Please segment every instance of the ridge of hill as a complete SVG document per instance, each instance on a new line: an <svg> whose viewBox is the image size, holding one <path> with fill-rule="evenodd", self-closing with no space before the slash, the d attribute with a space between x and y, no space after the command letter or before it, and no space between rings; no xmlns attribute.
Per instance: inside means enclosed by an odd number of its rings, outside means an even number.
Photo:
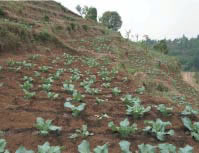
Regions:
<svg viewBox="0 0 199 153"><path fill-rule="evenodd" d="M143 143L157 146L157 144L168 143L172 144L179 148L189 145L193 147L195 152L199 152L198 142L194 140L181 121L182 113L187 105L191 105L193 109L198 109L198 102L199 98L198 91L184 81L181 75L181 71L180 66L176 59L151 50L147 50L141 43L132 42L125 39L119 33L111 31L102 25L93 21L84 19L69 10L58 3L53 1L0 1L0 8L3 13L0 18L0 117L0 131L2 131L1 137L7 141L7 148L13 152L22 145L29 149L36 151L37 146L43 144L47 141L52 145L66 146L65 152L70 153L77 152L78 145L85 139L90 142L91 148L108 143L109 145L109 152L120 153L119 144L121 140L128 140L131 144L131 150L138 150L138 145ZM164 121L170 121L172 125L167 128L175 131L175 136L166 136L164 141L159 141L155 135L146 134L142 129L146 128L145 120L154 120L158 118ZM117 125L126 118L129 118L130 123L136 123L138 128L137 132L125 138L114 132L108 127L108 123L112 121ZM53 124L62 127L61 132L50 132L48 136L41 136L35 126L37 117L53 120ZM140 103L141 106L152 109L139 118L135 118L131 115L126 114L128 106L121 99L127 96L127 100ZM68 137L83 125L88 125L88 131L94 133L94 135L83 138L81 136L73 140ZM71 109L64 107L65 102L70 102L76 106L85 104L85 108L78 117L73 117ZM164 104L168 107L172 107L173 111L169 117L161 114L157 108L160 104ZM192 121L198 121L198 115L188 115ZM129 93L132 97L128 97Z"/></svg>

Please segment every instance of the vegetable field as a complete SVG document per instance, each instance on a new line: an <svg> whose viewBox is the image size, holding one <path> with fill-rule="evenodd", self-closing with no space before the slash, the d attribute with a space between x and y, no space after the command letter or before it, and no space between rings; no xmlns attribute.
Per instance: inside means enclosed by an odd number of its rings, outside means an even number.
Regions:
<svg viewBox="0 0 199 153"><path fill-rule="evenodd" d="M20 56L14 56L8 60L1 60L0 77L0 143L0 152L15 152L17 149L19 153L29 150L41 153L45 153L49 152L58 153L62 152L69 153L87 153L91 152L100 153L133 153L137 152L142 153L152 153L156 152L165 153L186 153L199 152L199 133L198 110L194 109L191 105L178 105L163 98L154 98L146 93L144 87L139 87L135 85L135 80L130 79L124 72L120 72L111 59L104 57L97 59L93 57L77 56L59 52L54 52L52 57L47 53L35 54Z"/></svg>

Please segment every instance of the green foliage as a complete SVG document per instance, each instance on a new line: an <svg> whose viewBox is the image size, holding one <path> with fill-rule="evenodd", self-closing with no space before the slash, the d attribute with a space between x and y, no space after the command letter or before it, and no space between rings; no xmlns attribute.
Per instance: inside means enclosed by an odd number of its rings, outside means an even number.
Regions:
<svg viewBox="0 0 199 153"><path fill-rule="evenodd" d="M88 25L84 24L83 26L82 24L82 28L87 32L89 28Z"/></svg>
<svg viewBox="0 0 199 153"><path fill-rule="evenodd" d="M163 104L159 104L161 105L158 105L157 110L165 116L167 116L171 115L173 108L171 107L167 107Z"/></svg>
<svg viewBox="0 0 199 153"><path fill-rule="evenodd" d="M159 144L158 147L160 149L160 153L176 153L176 147L174 145L165 143L166 144Z"/></svg>
<svg viewBox="0 0 199 153"><path fill-rule="evenodd" d="M89 7L91 8L88 8L88 10L86 14L85 18L90 19L96 21L97 21L97 9L93 7Z"/></svg>
<svg viewBox="0 0 199 153"><path fill-rule="evenodd" d="M73 94L73 93L75 90L75 86L72 84L68 83L64 83L63 86L63 88L67 93L72 94Z"/></svg>
<svg viewBox="0 0 199 153"><path fill-rule="evenodd" d="M74 117L79 116L81 112L85 109L86 104L84 103L83 103L78 106L77 107L73 105L69 102L65 102L64 105L64 107L70 108L72 110L72 114Z"/></svg>
<svg viewBox="0 0 199 153"><path fill-rule="evenodd" d="M137 104L140 104L141 102L140 98L136 97L131 96L133 95L128 94L121 98L121 99L126 105L133 106Z"/></svg>
<svg viewBox="0 0 199 153"><path fill-rule="evenodd" d="M183 148L180 148L178 153L193 153L193 147L192 147L188 145Z"/></svg>
<svg viewBox="0 0 199 153"><path fill-rule="evenodd" d="M46 120L46 121L42 118L41 117L37 117L35 127L39 130L41 135L44 136L48 135L49 133L49 131L53 131L57 132L61 131L62 128L54 125L52 124L52 120Z"/></svg>
<svg viewBox="0 0 199 153"><path fill-rule="evenodd" d="M161 40L159 43L154 46L154 49L158 51L159 51L164 54L168 54L168 49L167 45L166 40Z"/></svg>
<svg viewBox="0 0 199 153"><path fill-rule="evenodd" d="M122 21L120 15L119 16L118 12L112 11L114 12L108 11L106 13L105 11L103 15L100 19L100 22L106 26L110 29L114 30L112 31L117 31L121 28L122 24Z"/></svg>
<svg viewBox="0 0 199 153"><path fill-rule="evenodd" d="M49 22L50 19L46 14L43 18L43 19L45 22Z"/></svg>
<svg viewBox="0 0 199 153"><path fill-rule="evenodd" d="M86 95L83 95L79 92L75 90L73 93L73 101L79 102L83 100L85 96Z"/></svg>
<svg viewBox="0 0 199 153"><path fill-rule="evenodd" d="M137 129L137 125L135 124L130 125L130 124L127 118L126 119L120 122L120 126L119 127L115 126L115 125L112 121L108 123L108 127L112 129L113 132L118 132L122 137L126 137L130 134L135 133L135 132Z"/></svg>
<svg viewBox="0 0 199 153"><path fill-rule="evenodd" d="M79 146L78 144L78 152L81 153L91 153L90 149L90 145L88 141L84 140L83 140ZM94 153L108 153L108 144L105 144L101 146L97 146L95 149L94 147Z"/></svg>
<svg viewBox="0 0 199 153"><path fill-rule="evenodd" d="M126 141L120 141L119 143L121 151L123 152L121 153L132 153L130 150L130 142Z"/></svg>
<svg viewBox="0 0 199 153"><path fill-rule="evenodd" d="M88 129L87 125L82 125L82 128L81 129L77 129L74 134L73 134L68 138L74 139L78 137L81 137L86 138L86 137L94 135L94 134L88 131Z"/></svg>
<svg viewBox="0 0 199 153"><path fill-rule="evenodd" d="M15 153L33 153L35 152L31 150L27 150L24 146L20 146L16 151Z"/></svg>
<svg viewBox="0 0 199 153"><path fill-rule="evenodd" d="M155 134L157 139L161 141L164 141L165 139L165 135L169 135L173 136L174 135L174 131L172 130L168 130L170 131L166 132L166 127L171 125L172 124L168 121L169 122L163 122L162 120L158 119L155 120L157 121L146 121L144 122L150 125L148 126L143 130L146 132L148 132L152 134Z"/></svg>
<svg viewBox="0 0 199 153"><path fill-rule="evenodd" d="M192 121L187 117L183 117L185 118L181 118L182 121L185 127L191 132L191 136L197 141L199 141L199 122L192 123Z"/></svg>
<svg viewBox="0 0 199 153"><path fill-rule="evenodd" d="M114 96L118 96L121 92L121 90L117 87L116 87L112 89L112 92Z"/></svg>
<svg viewBox="0 0 199 153"><path fill-rule="evenodd" d="M7 143L4 139L0 139L0 153L6 153L6 152L5 148Z"/></svg>
<svg viewBox="0 0 199 153"><path fill-rule="evenodd" d="M36 96L36 92L31 92L25 89L23 89L25 96L24 94L24 98L29 99L30 99Z"/></svg>
<svg viewBox="0 0 199 153"><path fill-rule="evenodd" d="M0 10L0 17L6 16L5 15L5 13L3 9L1 7Z"/></svg>
<svg viewBox="0 0 199 153"><path fill-rule="evenodd" d="M127 107L126 113L129 115L131 115L135 118L138 118L143 116L145 113L150 111L151 109L151 107L149 106L145 108L143 108L145 107L139 104L134 104L136 105L132 106L127 105L128 109Z"/></svg>
<svg viewBox="0 0 199 153"><path fill-rule="evenodd" d="M79 146L78 144L78 152L81 153L91 153L90 149L90 145L88 141L84 140L83 140Z"/></svg>
<svg viewBox="0 0 199 153"><path fill-rule="evenodd" d="M51 145L47 142L46 141L43 145L39 145L38 148L38 153L61 153L64 148L65 147L55 146L49 146Z"/></svg>
<svg viewBox="0 0 199 153"><path fill-rule="evenodd" d="M180 113L183 115L197 115L199 112L198 110L194 110L190 105L188 105L184 107L186 108Z"/></svg>
<svg viewBox="0 0 199 153"><path fill-rule="evenodd" d="M149 144L140 144L142 145L138 145L139 153L155 153L155 149L156 147Z"/></svg>

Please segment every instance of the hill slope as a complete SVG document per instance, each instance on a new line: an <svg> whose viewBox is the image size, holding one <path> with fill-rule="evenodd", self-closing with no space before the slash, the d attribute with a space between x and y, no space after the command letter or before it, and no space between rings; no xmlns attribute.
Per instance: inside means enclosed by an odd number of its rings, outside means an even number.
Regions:
<svg viewBox="0 0 199 153"><path fill-rule="evenodd" d="M119 142L124 139L131 142L131 151L138 150L138 145L144 143L156 146L164 142L173 144L178 148L190 145L193 147L195 152L199 152L198 142L194 140L184 127L181 120L181 113L187 104L191 104L194 109L198 109L198 92L181 79L180 66L176 60L153 51L147 50L140 44L128 41L121 37L119 33L115 33L107 29L101 25L92 21L83 19L54 1L36 2L27 1L29 2L0 2L0 7L4 13L0 19L0 43L1 47L0 54L0 112L1 116L0 121L0 129L3 133L1 137L7 141L7 148L13 152L22 145L29 149L36 151L38 145L43 145L47 140L52 145L66 146L65 152L70 153L77 152L78 145L85 139L90 142L91 148L108 143L109 143L109 152L120 153ZM166 128L176 131L174 136L166 136L163 142L159 141L154 135L146 134L142 129L147 126L144 123L145 120L154 120L159 118L165 121L170 121L172 125ZM138 128L137 132L125 138L121 137L118 133L114 132L108 127L108 123L112 121L117 125L126 118L129 118L130 123L136 123ZM134 99L130 98L130 102L140 102L143 107L151 107L151 110L138 119L126 114L127 106L121 99L130 94ZM54 132L50 132L48 136L43 136L39 135L39 131L35 126L37 117L53 120L53 124L62 127L61 133ZM69 138L76 130L82 127L82 125L88 125L88 131L95 135L83 138L82 135L74 140ZM73 117L71 109L64 107L65 102L70 102L76 106L86 104L85 108L78 117ZM172 113L169 117L161 114L157 109L158 104L164 104L168 107L173 107ZM198 121L198 115L191 115L192 121ZM66 85L75 86L68 89ZM85 95L82 99L80 95Z"/></svg>

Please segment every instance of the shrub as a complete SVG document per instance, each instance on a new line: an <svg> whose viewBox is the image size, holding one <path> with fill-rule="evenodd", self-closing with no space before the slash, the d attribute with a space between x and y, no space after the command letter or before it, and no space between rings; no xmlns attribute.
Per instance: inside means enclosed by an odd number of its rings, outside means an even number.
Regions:
<svg viewBox="0 0 199 153"><path fill-rule="evenodd" d="M88 8L85 18L90 19L96 21L97 21L97 9L93 7L89 7L91 8Z"/></svg>
<svg viewBox="0 0 199 153"><path fill-rule="evenodd" d="M113 31L117 31L121 28L122 24L122 21L120 15L119 16L118 12L112 11L114 12L108 11L107 12L106 11L100 19L100 22L106 26L110 29L115 30Z"/></svg>
<svg viewBox="0 0 199 153"><path fill-rule="evenodd" d="M5 14L5 13L1 7L0 10L0 15L1 17L6 15Z"/></svg>
<svg viewBox="0 0 199 153"><path fill-rule="evenodd" d="M89 27L86 25L82 25L82 27L85 31L89 31L88 30Z"/></svg>
<svg viewBox="0 0 199 153"><path fill-rule="evenodd" d="M50 19L49 18L46 14L43 19L44 19L45 22L49 22Z"/></svg>

